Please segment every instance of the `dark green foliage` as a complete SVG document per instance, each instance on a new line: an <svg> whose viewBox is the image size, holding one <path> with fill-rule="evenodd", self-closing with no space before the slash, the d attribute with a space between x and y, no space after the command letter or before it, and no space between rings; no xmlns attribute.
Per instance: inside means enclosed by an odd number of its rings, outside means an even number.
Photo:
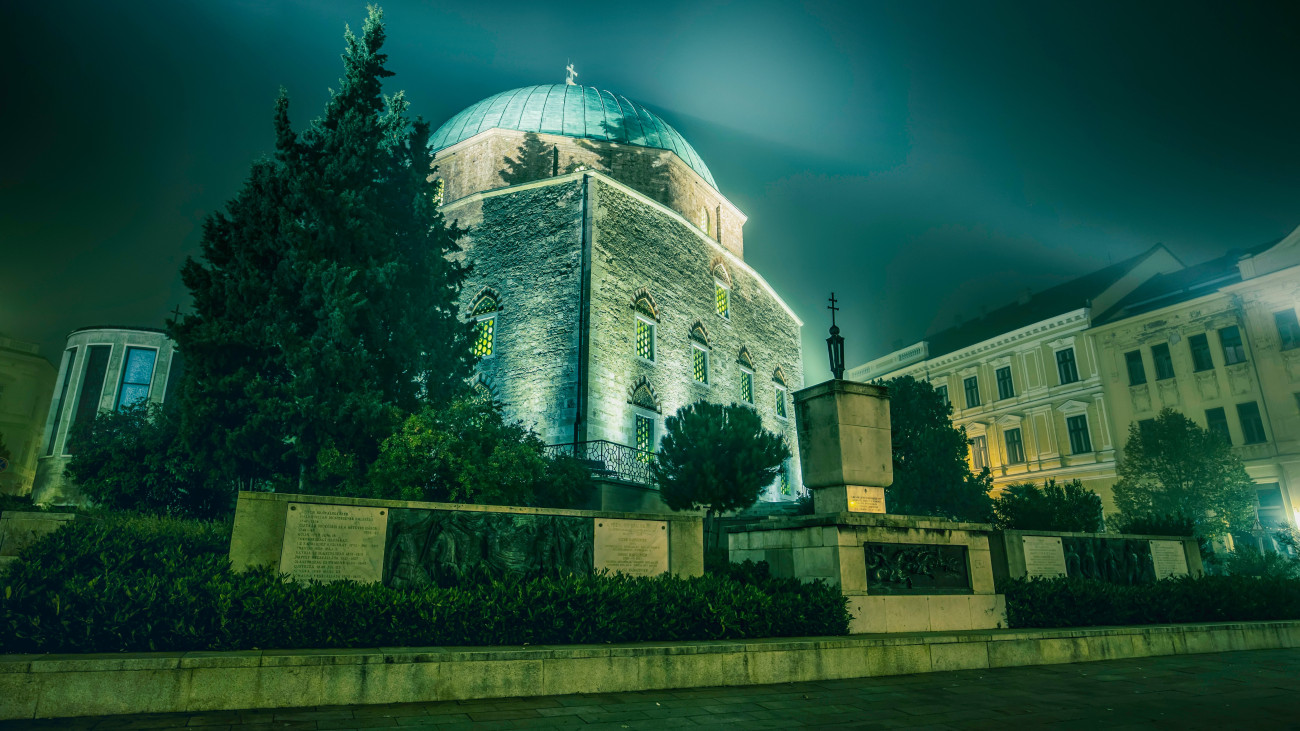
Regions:
<svg viewBox="0 0 1300 731"><path fill-rule="evenodd" d="M717 514L746 508L754 504L763 489L779 476L781 467L790 454L783 438L765 429L757 412L750 407L736 404L722 405L701 400L680 408L676 414L667 418L657 457L651 464L653 477L663 500L673 511L705 509L708 533L714 538L706 546L713 547L718 543Z"/></svg>
<svg viewBox="0 0 1300 731"><path fill-rule="evenodd" d="M16 495L0 494L0 512L8 511L31 512L39 512L43 510L42 507L34 505L30 495Z"/></svg>
<svg viewBox="0 0 1300 731"><path fill-rule="evenodd" d="M1008 623L1011 628L1101 626L1177 623L1300 619L1300 581L1275 577L1259 578L1248 576L1207 576L1199 579L1187 577L1163 580L1152 584L1131 586L1077 578L1011 580L999 583L998 591L1006 596Z"/></svg>
<svg viewBox="0 0 1300 731"><path fill-rule="evenodd" d="M1156 535L1190 537L1194 535L1195 529L1194 522L1189 518L1178 515L1139 514L1114 516L1111 521L1111 526L1117 533L1137 535Z"/></svg>
<svg viewBox="0 0 1300 731"><path fill-rule="evenodd" d="M1250 576L1271 579L1300 579L1300 561L1288 556L1271 551L1261 551L1255 547L1238 542L1234 551L1226 556L1223 562L1224 573L1237 576Z"/></svg>
<svg viewBox="0 0 1300 731"><path fill-rule="evenodd" d="M500 171L501 176L506 185L515 185L553 177L556 173L556 148L546 145L536 133L525 133L523 144L518 149L516 158L504 157L505 168Z"/></svg>
<svg viewBox="0 0 1300 731"><path fill-rule="evenodd" d="M0 433L0 459L4 460L7 462L12 459L12 455L5 443L3 433Z"/></svg>
<svg viewBox="0 0 1300 731"><path fill-rule="evenodd" d="M716 575L690 579L590 576L502 581L484 576L460 586L412 592L346 582L325 585L284 582L266 570L232 574L226 555L230 524L200 524L144 518L117 517L76 521L28 549L0 580L0 652L90 652L273 649L452 645L502 645L693 640L847 634L846 600L834 586L754 576L741 580Z"/></svg>
<svg viewBox="0 0 1300 731"><path fill-rule="evenodd" d="M928 382L919 381L910 376L901 376L885 382L889 390L891 430L893 450L893 484L886 489L886 509L893 514L929 515L953 519L982 522L991 519L991 500L988 493L992 486L992 479L987 469L978 475L971 473L967 460L969 442L963 429L953 427L950 421L951 408Z"/></svg>
<svg viewBox="0 0 1300 731"><path fill-rule="evenodd" d="M462 232L446 224L434 205L438 187L430 181L429 125L407 119L404 95L382 96L381 79L392 75L380 50L385 38L380 10L372 8L360 37L347 32L344 75L321 116L299 134L290 127L287 98L282 94L275 106L275 158L255 163L243 191L205 222L200 260L187 260L181 277L193 296L193 313L170 322L170 333L187 359L181 395L181 433L201 469L247 486L284 487L321 493L343 492L361 478L384 440L405 417L426 405L441 406L460 390L470 371L469 325L459 322L455 300L467 272L451 258Z"/></svg>
<svg viewBox="0 0 1300 731"><path fill-rule="evenodd" d="M1254 484L1231 447L1220 436L1201 427L1180 413L1166 407L1146 429L1133 424L1117 470L1119 478L1114 488L1115 504L1124 515L1178 515L1191 517L1196 535L1210 537L1226 534L1231 529L1248 529L1253 519Z"/></svg>
<svg viewBox="0 0 1300 731"><path fill-rule="evenodd" d="M992 502L994 527L1001 529L1099 533L1103 528L1101 499L1096 493L1084 487L1078 479L1059 485L1051 478L1040 488L1033 483L1011 484Z"/></svg>
<svg viewBox="0 0 1300 731"><path fill-rule="evenodd" d="M495 403L460 399L441 409L425 409L408 417L397 432L384 441L366 483L356 489L357 494L384 499L553 507L572 507L585 501L594 488L589 470L571 457L547 457L540 438L518 424L506 421Z"/></svg>
<svg viewBox="0 0 1300 731"><path fill-rule="evenodd" d="M100 412L90 421L79 426L75 432L76 449L67 467L68 474L94 505L115 510L132 510L155 514L210 519L233 511L234 490L230 482L210 478L193 467L179 438L179 419L174 410L147 401L118 410Z"/></svg>

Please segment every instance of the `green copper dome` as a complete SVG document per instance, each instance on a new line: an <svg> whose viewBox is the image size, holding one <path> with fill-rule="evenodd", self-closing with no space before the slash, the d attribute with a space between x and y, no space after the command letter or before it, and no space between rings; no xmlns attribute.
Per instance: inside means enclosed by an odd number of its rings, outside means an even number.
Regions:
<svg viewBox="0 0 1300 731"><path fill-rule="evenodd" d="M674 152L713 187L717 186L708 168L693 148L672 126L643 106L610 92L578 85L552 84L525 87L496 94L466 108L441 126L431 137L430 145L435 153L489 129L497 128L611 141Z"/></svg>

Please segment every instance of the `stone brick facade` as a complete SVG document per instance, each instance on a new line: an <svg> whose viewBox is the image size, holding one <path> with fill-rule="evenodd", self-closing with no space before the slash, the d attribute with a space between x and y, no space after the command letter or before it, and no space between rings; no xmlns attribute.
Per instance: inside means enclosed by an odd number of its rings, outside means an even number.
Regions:
<svg viewBox="0 0 1300 731"><path fill-rule="evenodd" d="M512 417L533 428L549 444L599 440L634 446L635 414L654 420L653 442L663 435L664 419L683 405L702 399L723 403L741 402L741 352L753 366L752 399L768 428L785 436L793 454L797 452L792 392L802 386L800 320L741 258L743 215L671 152L540 134L560 149L559 175L507 187L500 176L505 156L514 154L524 133L493 129L439 153L436 174L444 180L445 217L469 229L462 256L474 267L459 304L467 321L484 293L498 300L493 353L481 361L478 375ZM635 302L639 295L654 303L654 359L637 357ZM790 461L786 486L773 485L766 499L792 499L800 492L797 456ZM693 352L699 346L708 354L708 383L695 381ZM616 158L632 162L613 166L613 176L597 167L612 154L601 146L618 148ZM654 409L633 405L633 394L643 385L651 391ZM718 314L717 285L727 289L728 317ZM786 418L777 415L777 393L784 397ZM692 211L711 207L712 215L691 217ZM785 381L782 390L773 378L778 372ZM669 174L648 173L663 166Z"/></svg>

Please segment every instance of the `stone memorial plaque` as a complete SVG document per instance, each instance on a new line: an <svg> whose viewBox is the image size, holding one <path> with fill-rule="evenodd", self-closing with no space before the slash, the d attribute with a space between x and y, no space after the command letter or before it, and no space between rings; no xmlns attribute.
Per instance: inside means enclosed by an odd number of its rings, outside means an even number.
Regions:
<svg viewBox="0 0 1300 731"><path fill-rule="evenodd" d="M1067 575L1066 561L1061 537L1039 536L1022 536L1022 543L1027 577L1062 577Z"/></svg>
<svg viewBox="0 0 1300 731"><path fill-rule="evenodd" d="M859 486L851 485L847 487L848 512L877 513L882 514L886 513L885 504L885 492L883 487Z"/></svg>
<svg viewBox="0 0 1300 731"><path fill-rule="evenodd" d="M387 527L388 509L355 506L291 503L288 508L279 570L299 581L314 579L321 581L351 580L368 583L381 581L383 576L383 560Z"/></svg>
<svg viewBox="0 0 1300 731"><path fill-rule="evenodd" d="M635 576L655 576L668 572L668 538L667 521L631 520L596 518L594 534L594 570L598 572L604 569L612 573L622 573Z"/></svg>
<svg viewBox="0 0 1300 731"><path fill-rule="evenodd" d="M1186 576L1189 572L1184 548L1181 541L1163 540L1151 540L1150 544L1156 579L1164 579L1173 576Z"/></svg>

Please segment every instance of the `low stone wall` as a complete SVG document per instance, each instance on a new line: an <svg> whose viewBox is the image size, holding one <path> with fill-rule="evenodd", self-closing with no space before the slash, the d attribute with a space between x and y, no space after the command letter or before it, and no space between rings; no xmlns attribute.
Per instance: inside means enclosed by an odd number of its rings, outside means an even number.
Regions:
<svg viewBox="0 0 1300 731"><path fill-rule="evenodd" d="M991 566L988 525L948 521L931 517L841 512L806 516L775 517L727 528L730 561L767 561L774 576L827 581L849 598L850 633L954 631L1006 628L1005 597L996 593Z"/></svg>
<svg viewBox="0 0 1300 731"><path fill-rule="evenodd" d="M270 493L239 492L229 554L235 570L265 565L298 579L376 581L395 588L422 588L462 571L484 568L494 572L534 575L582 574L603 569L637 575L699 576L703 574L702 519L693 515L669 515L381 500Z"/></svg>
<svg viewBox="0 0 1300 731"><path fill-rule="evenodd" d="M72 513L26 512L22 511L4 511L0 516L0 570L16 559L21 550L32 543L48 535L78 516Z"/></svg>
<svg viewBox="0 0 1300 731"><path fill-rule="evenodd" d="M993 532L989 539L995 579L1069 576L1077 578L1089 578L1123 584L1144 584L1172 576L1203 576L1204 570L1196 538L1125 534L1006 530Z"/></svg>
<svg viewBox="0 0 1300 731"><path fill-rule="evenodd" d="M336 650L208 652L89 655L0 656L0 719L52 718L112 714L185 712L413 702L765 684L1230 651L1300 647L1300 622L1261 622L1056 630L1000 630L926 634L615 645L511 648L379 648Z"/></svg>

